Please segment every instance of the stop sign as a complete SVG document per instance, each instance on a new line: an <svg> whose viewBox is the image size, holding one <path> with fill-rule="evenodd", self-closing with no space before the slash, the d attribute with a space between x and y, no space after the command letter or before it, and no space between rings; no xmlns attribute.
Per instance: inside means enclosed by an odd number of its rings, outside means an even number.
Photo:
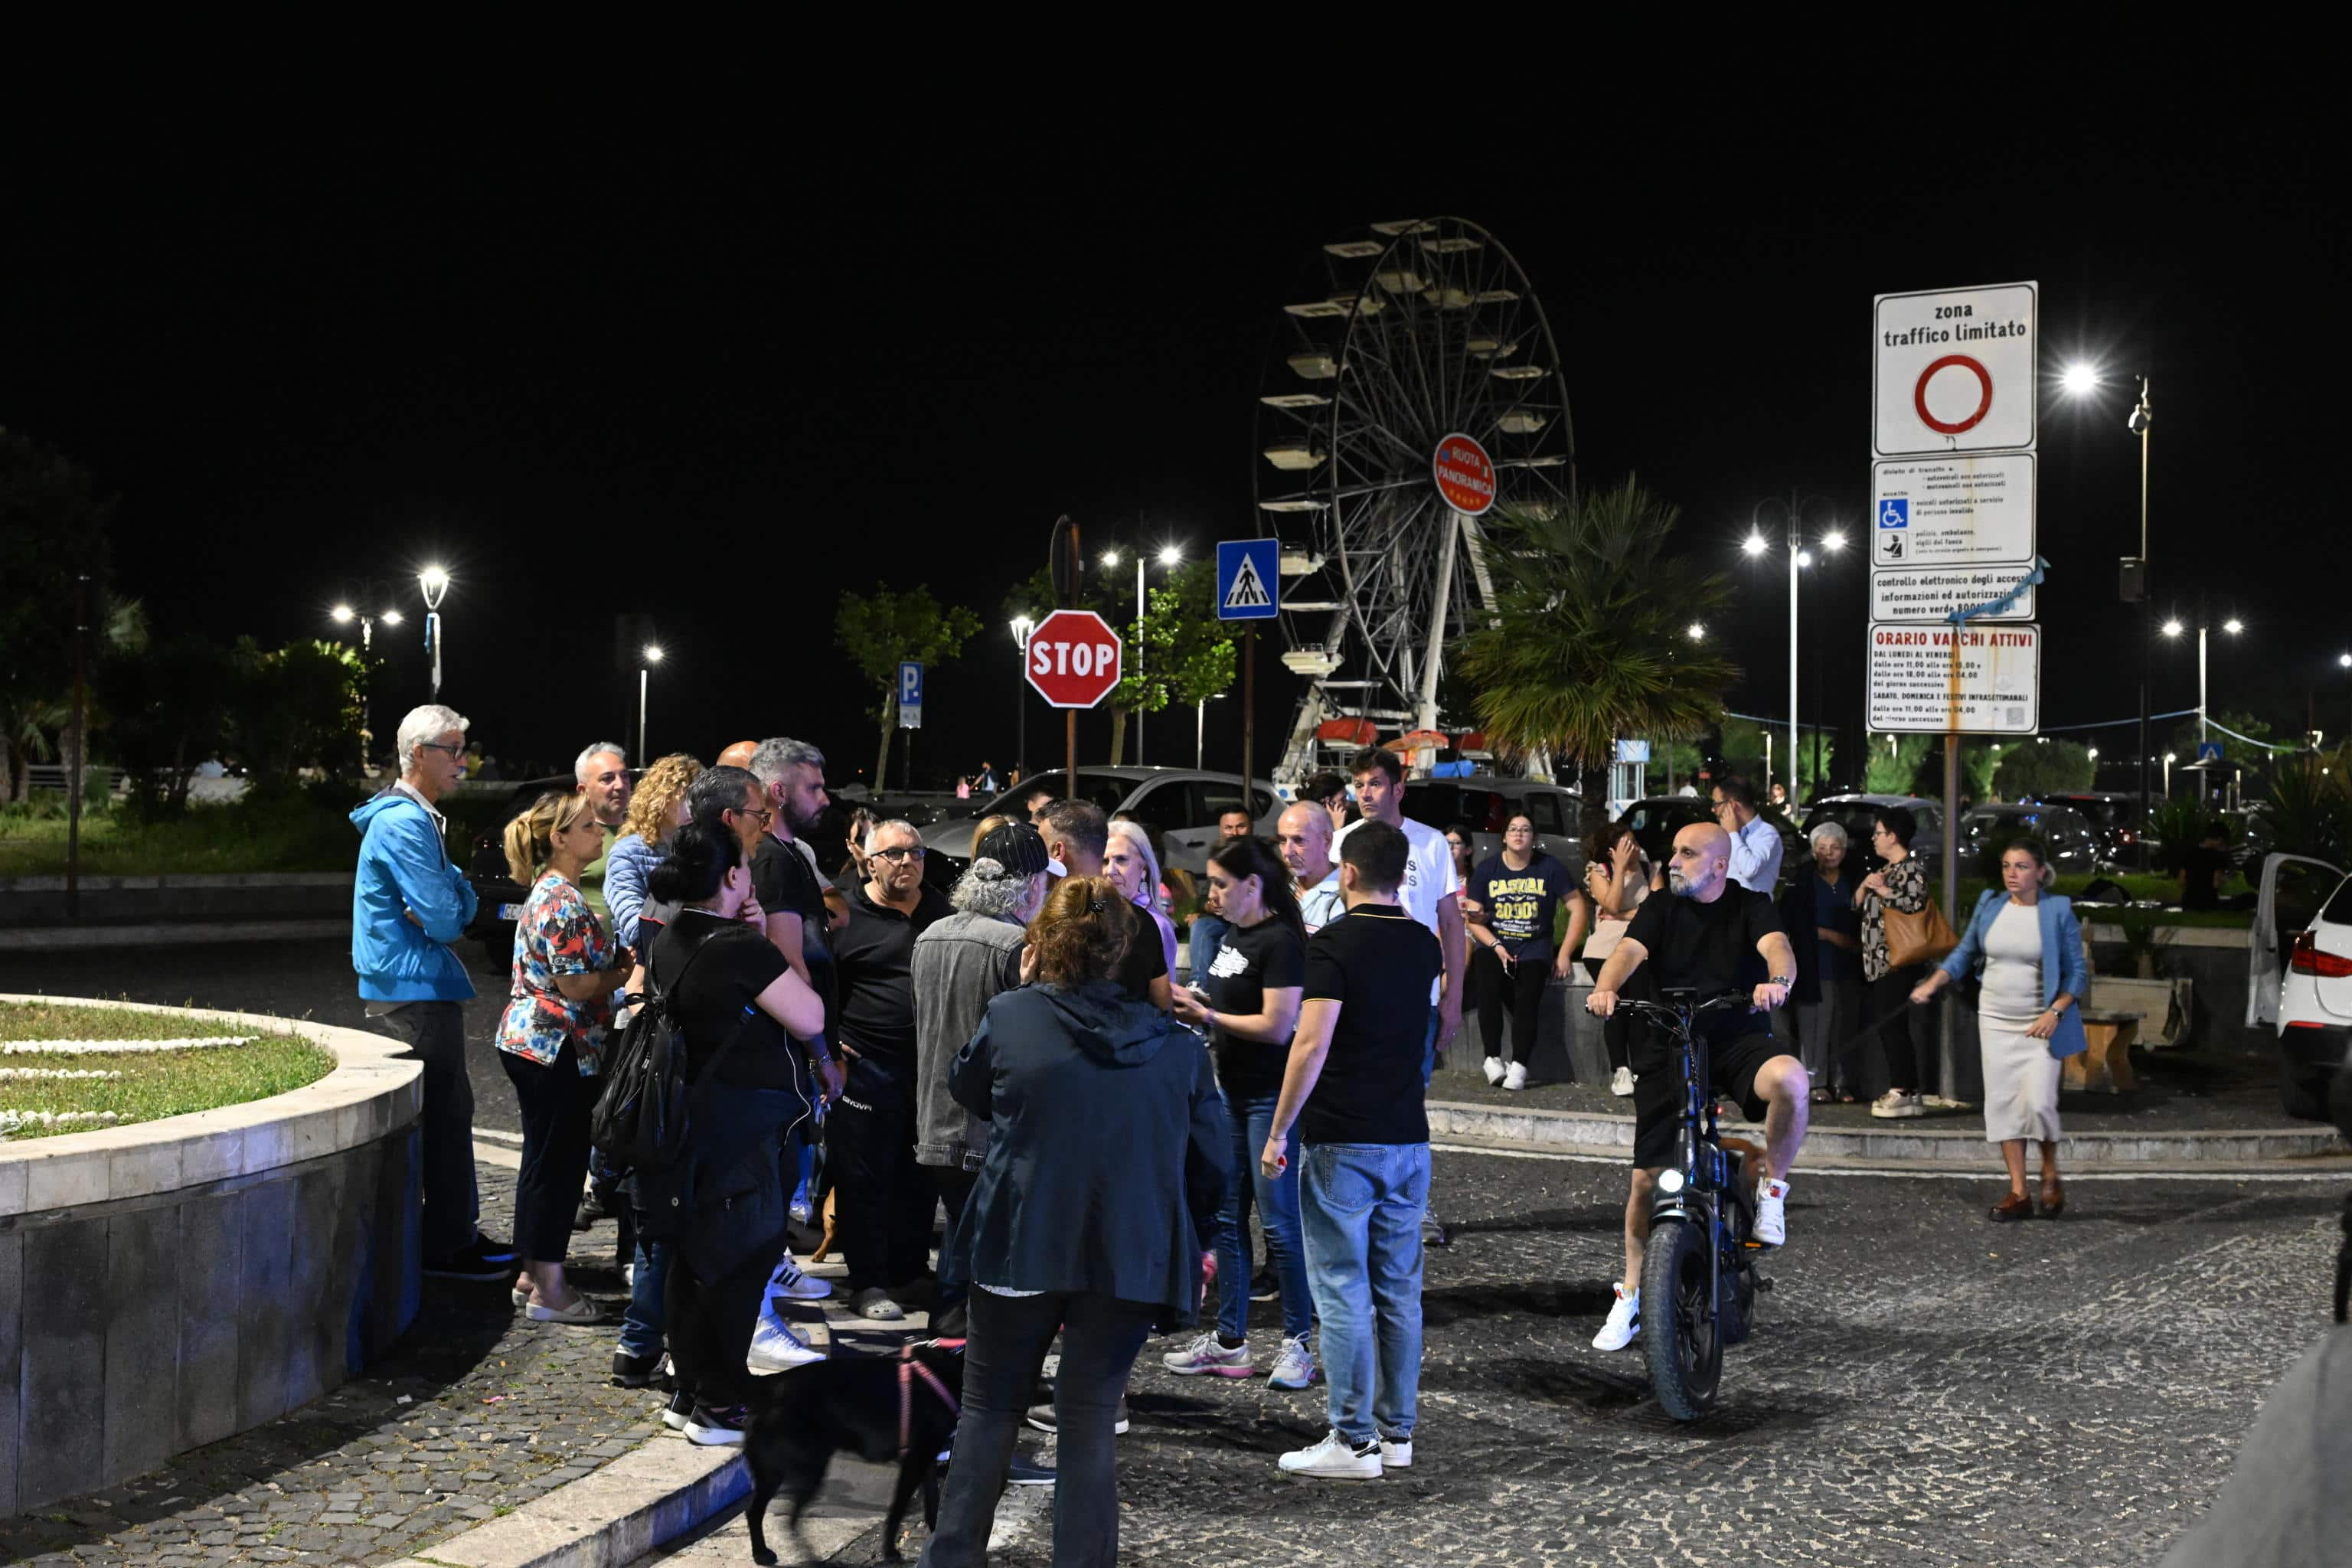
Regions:
<svg viewBox="0 0 2352 1568"><path fill-rule="evenodd" d="M1091 611L1065 609L1051 614L1032 632L1026 650L1028 683L1051 705L1066 709L1090 709L1103 700L1120 682L1121 639L1101 617Z"/></svg>

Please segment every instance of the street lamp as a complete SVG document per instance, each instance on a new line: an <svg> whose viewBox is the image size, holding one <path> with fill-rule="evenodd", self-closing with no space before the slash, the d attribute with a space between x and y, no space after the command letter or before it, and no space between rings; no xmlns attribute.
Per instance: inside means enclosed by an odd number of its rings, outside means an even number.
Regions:
<svg viewBox="0 0 2352 1568"><path fill-rule="evenodd" d="M388 626L399 626L404 618L397 609L387 609L378 614L353 610L349 603L337 603L330 612L331 619L339 625L347 625L356 618L362 627L363 654L361 684L362 713L360 732L362 773L367 772L372 737L371 718L372 692L366 667L367 658L372 653L373 625L379 619ZM373 598L375 584L366 584L369 596Z"/></svg>
<svg viewBox="0 0 2352 1568"><path fill-rule="evenodd" d="M2144 810L2147 801L2148 770L2152 757L2150 742L2149 663L2152 644L2145 633L2152 609L2153 586L2150 577L2148 520L2149 481L2149 434L2152 419L2148 376L2139 374L2139 395L2126 423L2126 429L2139 440L2139 549L2137 556L2123 558L2118 596L2126 603L2140 604L2143 622L2141 681L2138 723L2139 793ZM2067 395L2082 399L2098 391L2104 380L2099 367L2084 361L2071 363L2061 375L2061 386ZM2177 630L2167 629L2166 636L2178 636Z"/></svg>
<svg viewBox="0 0 2352 1568"><path fill-rule="evenodd" d="M1137 584L1135 637L1131 650L1132 675L1139 679L1144 668L1144 636L1146 611L1146 582L1147 552L1139 548L1134 552ZM1181 548L1171 543L1161 547L1153 557L1163 569L1171 568L1183 560ZM1138 766L1143 763L1143 710L1139 704L1133 714L1135 732L1135 760ZM1120 563L1121 553L1116 549L1105 552L1099 560L1106 568L1115 568Z"/></svg>
<svg viewBox="0 0 2352 1568"><path fill-rule="evenodd" d="M2210 718L2208 701L2208 673L2209 627L2205 612L2200 605L2198 628L2198 669L2199 693L2197 708L2200 747L2210 737ZM2167 638L2179 638L2186 629L2179 617L2168 617L2160 629ZM2221 628L2233 637L2246 629L2242 620L2233 616L2225 620ZM2199 793L2200 800L2205 795L2203 778L2200 774ZM2168 798L2168 776L2166 791Z"/></svg>
<svg viewBox="0 0 2352 1568"><path fill-rule="evenodd" d="M1806 502L1822 498L1805 497L1792 490L1787 503L1786 540L1789 557L1789 644L1787 780L1791 807L1798 804L1800 626L1799 622L1799 574L1815 563L1815 555L1802 544L1802 512ZM1761 511L1769 502L1759 502L1751 515L1751 528L1740 549L1751 558L1759 558L1770 548L1760 522ZM1843 531L1833 525L1824 530L1820 542L1824 553L1839 552L1846 542ZM1770 748L1768 736L1765 789L1769 792L1770 781Z"/></svg>
<svg viewBox="0 0 2352 1568"><path fill-rule="evenodd" d="M1218 692L1196 701L1196 771L1204 767L1205 701L1213 700L1223 700L1227 693Z"/></svg>
<svg viewBox="0 0 2352 1568"><path fill-rule="evenodd" d="M1025 721L1027 678L1025 658L1026 646L1037 622L1025 615L1013 617L1009 626L1020 656L1020 678L1016 684L1016 753L1013 769L1025 771Z"/></svg>
<svg viewBox="0 0 2352 1568"><path fill-rule="evenodd" d="M650 667L660 663L664 658L664 651L659 646L648 644L643 648L640 671L640 719L637 754L642 767L649 764L650 759L646 741L649 671Z"/></svg>
<svg viewBox="0 0 2352 1568"><path fill-rule="evenodd" d="M441 661L442 645L438 607L450 584L450 574L438 563L426 565L419 574L418 580L426 609L425 645L430 663L430 699L436 703L441 681Z"/></svg>

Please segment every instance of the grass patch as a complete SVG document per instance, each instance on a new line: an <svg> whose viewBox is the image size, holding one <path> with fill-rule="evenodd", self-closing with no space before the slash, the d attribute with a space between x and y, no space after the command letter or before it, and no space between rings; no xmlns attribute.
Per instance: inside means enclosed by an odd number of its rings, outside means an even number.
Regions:
<svg viewBox="0 0 2352 1568"><path fill-rule="evenodd" d="M196 805L179 817L143 823L118 806L86 813L81 825L80 868L84 875L182 875L350 870L355 862L361 837L347 817L352 803L338 809L296 794L268 800ZM66 869L68 823L59 815L0 807L0 875L61 875Z"/></svg>
<svg viewBox="0 0 2352 1568"><path fill-rule="evenodd" d="M337 1065L333 1054L305 1039L287 1035L267 1035L246 1045L174 1052L0 1056L0 1067L121 1071L120 1079L0 1079L0 1111L114 1112L122 1125L250 1101L290 1091L321 1079ZM202 1017L113 1008L32 1004L0 1004L0 1042L59 1039L155 1039L245 1032ZM68 1124L50 1131L65 1132L92 1130L93 1124ZM27 1139L48 1134L37 1127L10 1136Z"/></svg>

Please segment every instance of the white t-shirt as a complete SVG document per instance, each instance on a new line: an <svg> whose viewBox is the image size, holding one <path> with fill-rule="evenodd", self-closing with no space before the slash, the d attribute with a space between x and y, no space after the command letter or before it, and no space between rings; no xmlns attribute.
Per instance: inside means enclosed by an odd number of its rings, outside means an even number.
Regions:
<svg viewBox="0 0 2352 1568"><path fill-rule="evenodd" d="M1399 824L1410 846L1403 883L1397 891L1399 904L1433 933L1439 935L1438 914L1441 904L1459 892L1462 885L1454 868L1450 844L1442 831L1407 817ZM1362 823L1349 824L1334 837L1331 854L1336 866L1341 845ZM1443 978L1433 984L1432 1004L1437 1003L1443 985Z"/></svg>

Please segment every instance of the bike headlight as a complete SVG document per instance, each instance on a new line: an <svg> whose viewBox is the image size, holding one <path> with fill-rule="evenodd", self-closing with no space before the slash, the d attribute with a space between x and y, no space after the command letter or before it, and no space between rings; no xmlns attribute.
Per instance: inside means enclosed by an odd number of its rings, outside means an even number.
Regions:
<svg viewBox="0 0 2352 1568"><path fill-rule="evenodd" d="M1677 1169L1669 1168L1660 1173L1657 1183L1658 1190L1670 1196L1680 1193L1685 1185L1685 1173Z"/></svg>

